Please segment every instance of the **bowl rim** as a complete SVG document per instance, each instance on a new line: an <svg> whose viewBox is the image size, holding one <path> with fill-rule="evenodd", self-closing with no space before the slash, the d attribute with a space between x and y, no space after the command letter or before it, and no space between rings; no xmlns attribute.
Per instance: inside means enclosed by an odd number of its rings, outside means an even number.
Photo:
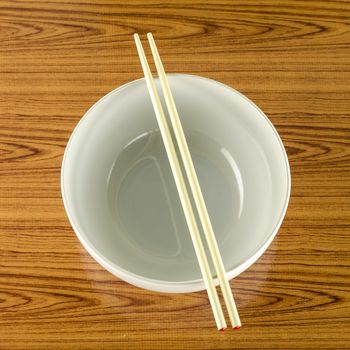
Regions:
<svg viewBox="0 0 350 350"><path fill-rule="evenodd" d="M90 113L96 107L109 97L132 85L145 80L143 77L126 83L114 89L101 98L88 109L73 130L66 145L61 166L61 176L60 180L61 186L61 193L65 210L71 225L80 242L83 246L94 259L107 270L117 277L135 286L154 291L173 293L183 293L200 291L205 290L204 280L200 278L194 280L180 281L167 281L149 278L134 273L122 268L104 256L85 235L80 228L69 208L64 184L66 160L68 154L71 148L71 144L74 137L81 125ZM233 88L223 83L213 79L193 74L175 73L170 73L169 76L183 76L191 78L206 80L212 83L218 84L243 98L247 102L254 107L267 122L275 135L282 151L287 177L287 187L282 210L274 228L263 244L252 252L250 257L240 262L234 267L226 272L227 278L231 280L247 269L261 257L275 237L281 225L286 213L289 202L291 190L291 173L287 154L281 138L273 124L261 109L247 97ZM215 285L219 285L218 277L213 277Z"/></svg>

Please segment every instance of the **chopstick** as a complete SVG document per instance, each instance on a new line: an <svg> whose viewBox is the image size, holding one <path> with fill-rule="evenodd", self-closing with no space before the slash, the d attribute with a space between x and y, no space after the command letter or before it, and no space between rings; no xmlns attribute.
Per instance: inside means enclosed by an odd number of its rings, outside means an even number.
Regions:
<svg viewBox="0 0 350 350"><path fill-rule="evenodd" d="M205 285L218 330L223 330L227 327L224 315L222 310L217 292L212 278L210 269L195 217L193 211L190 200L177 155L175 149L167 122L152 74L150 69L138 34L134 34L134 38L144 74L150 96L165 147L181 202L184 212L186 221L189 229L198 261Z"/></svg>
<svg viewBox="0 0 350 350"><path fill-rule="evenodd" d="M152 34L148 33L147 35L160 80L165 100L186 173L194 200L208 245L211 256L220 284L232 327L235 329L241 328L241 323L226 274L224 266L202 193L179 117L166 75L155 43ZM226 324L219 300L211 274L208 262L200 235L178 159L169 129L153 78L138 34L134 34L135 41L148 88L166 150L182 205L200 267L201 271L218 329L222 330L226 328Z"/></svg>
<svg viewBox="0 0 350 350"><path fill-rule="evenodd" d="M241 328L241 323L229 283L226 274L225 269L212 226L197 176L189 150L181 123L174 100L164 68L153 37L152 33L148 33L147 36L151 49L153 57L161 84L165 100L176 139L190 186L207 242L212 259L219 281L222 292L229 316L232 327L236 329Z"/></svg>

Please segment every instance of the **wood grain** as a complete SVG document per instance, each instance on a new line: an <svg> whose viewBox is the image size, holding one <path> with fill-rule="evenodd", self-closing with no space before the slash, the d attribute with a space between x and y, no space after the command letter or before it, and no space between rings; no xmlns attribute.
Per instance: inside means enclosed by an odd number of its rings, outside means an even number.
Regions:
<svg viewBox="0 0 350 350"><path fill-rule="evenodd" d="M0 349L305 349L350 349L350 114L350 3L346 1L230 1L226 0L162 1L85 1L58 0L32 1L2 0L0 4L0 340ZM115 278L92 260L77 241L65 214L60 194L60 167L66 142L74 127L86 110L98 99L117 86L142 76L132 36L135 31L142 34L153 31L167 71L194 73L222 81L247 95L263 109L277 128L287 148L292 172L292 196L286 218L274 242L261 259L232 283L244 327L238 332L218 333L213 325L210 308L205 292L182 295L158 294L135 288Z"/></svg>

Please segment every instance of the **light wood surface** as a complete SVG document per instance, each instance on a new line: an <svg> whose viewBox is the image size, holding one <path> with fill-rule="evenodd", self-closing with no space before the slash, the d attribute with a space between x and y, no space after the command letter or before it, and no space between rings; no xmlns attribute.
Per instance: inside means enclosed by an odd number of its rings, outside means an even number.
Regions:
<svg viewBox="0 0 350 350"><path fill-rule="evenodd" d="M0 5L0 349L251 349L350 349L350 102L350 3L346 1L203 1L130 1L126 3L113 0L93 1L13 1L1 0ZM183 72L203 75L223 82L244 93L262 108L277 128L286 146L292 171L292 196L285 220L275 240L261 259L232 283L243 326L239 331L218 332L215 328L206 292L183 295L160 294L138 289L119 280L99 266L84 250L73 233L64 210L60 193L60 167L65 146L71 132L85 111L102 96L119 85L142 76L132 34L137 31L144 36L149 30L153 32L167 72Z"/></svg>

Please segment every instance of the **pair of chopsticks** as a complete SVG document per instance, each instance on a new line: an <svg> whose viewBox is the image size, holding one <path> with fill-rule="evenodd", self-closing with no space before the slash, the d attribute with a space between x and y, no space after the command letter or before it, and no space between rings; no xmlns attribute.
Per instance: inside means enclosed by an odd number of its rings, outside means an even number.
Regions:
<svg viewBox="0 0 350 350"><path fill-rule="evenodd" d="M214 266L217 274L231 324L234 329L239 329L241 326L240 320L228 280L215 236L200 187L196 173L173 97L170 88L155 42L151 33L148 33L147 36L160 81L171 122L186 174L207 242L212 260ZM208 261L199 231L185 182L172 138L152 74L138 34L134 34L135 42L149 92L169 161L185 216L208 295L218 329L223 330L227 327L225 319L211 273Z"/></svg>

